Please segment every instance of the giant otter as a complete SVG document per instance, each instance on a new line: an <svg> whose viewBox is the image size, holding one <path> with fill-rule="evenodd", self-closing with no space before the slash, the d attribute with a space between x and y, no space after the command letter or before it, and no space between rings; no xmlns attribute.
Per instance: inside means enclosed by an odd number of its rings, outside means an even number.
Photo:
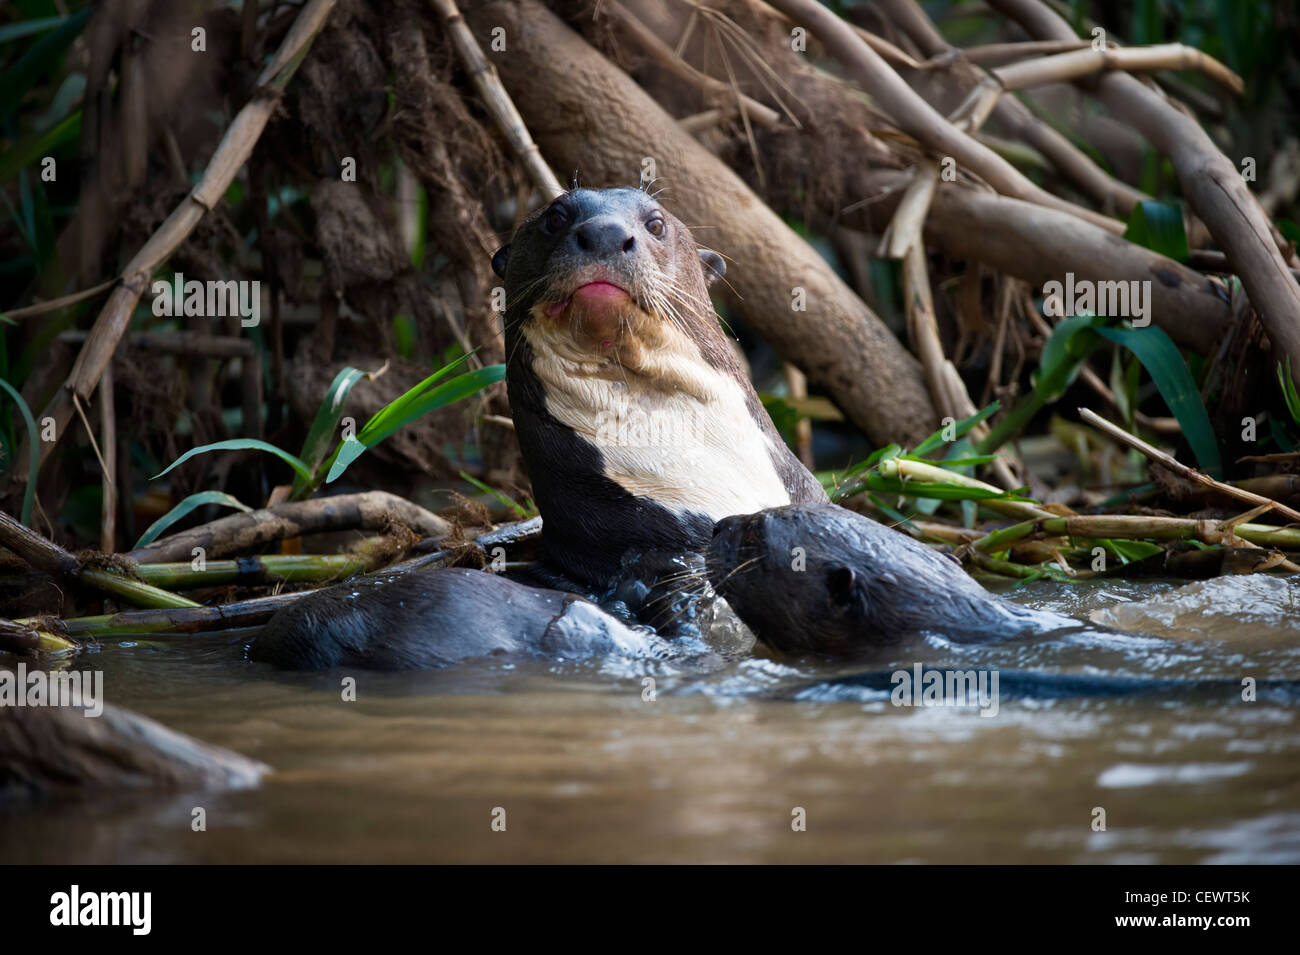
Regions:
<svg viewBox="0 0 1300 955"><path fill-rule="evenodd" d="M314 670L348 667L382 670L436 669L471 658L495 654L540 653L576 657L615 653L635 657L659 655L664 643L647 630L632 629L584 599L569 593L527 586L490 573L462 568L438 568L366 576L310 594L276 613L250 645L249 659L271 663L281 669Z"/></svg>
<svg viewBox="0 0 1300 955"><path fill-rule="evenodd" d="M726 268L719 254L698 247L686 226L646 193L634 188L568 191L526 220L492 262L505 283L508 392L516 431L542 517L545 561L553 570L580 584L601 588L617 578L626 552L675 554L703 550L718 519L790 503L826 501L825 492L782 441L721 330L705 282L722 276Z"/></svg>
<svg viewBox="0 0 1300 955"><path fill-rule="evenodd" d="M707 552L708 576L716 589L763 642L783 651L837 655L896 640L909 633L933 632L960 642L983 642L1082 626L1071 617L1022 607L989 593L963 571L958 563L903 534L845 508L828 504L787 506L724 519L717 524Z"/></svg>
<svg viewBox="0 0 1300 955"><path fill-rule="evenodd" d="M939 630L957 639L974 641L1076 624L1067 618L1025 610L989 595L954 563L897 533L830 504L825 492L782 441L719 327L706 286L726 270L719 254L698 247L686 227L645 191L625 188L569 190L526 220L492 262L506 284L507 381L515 428L543 520L543 566L524 579L588 594L619 614L668 634L689 608L709 604L712 596L697 556L708 551L708 577L760 637L779 649L840 653L900 630ZM568 593L531 587L475 571L418 571L404 577L365 579L316 594L279 613L253 645L251 657L301 669L348 665L390 669L431 667L497 651L654 652L646 631L629 628ZM790 572L791 546L806 549L808 573Z"/></svg>

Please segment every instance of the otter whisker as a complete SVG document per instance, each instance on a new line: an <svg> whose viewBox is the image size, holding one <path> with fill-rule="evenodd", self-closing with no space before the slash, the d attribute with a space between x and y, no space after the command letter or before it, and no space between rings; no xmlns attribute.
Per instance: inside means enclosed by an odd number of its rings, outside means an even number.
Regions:
<svg viewBox="0 0 1300 955"><path fill-rule="evenodd" d="M730 579L757 562L762 559L759 555L745 561L739 564L728 573L726 577L719 581L715 589L720 592L722 588Z"/></svg>

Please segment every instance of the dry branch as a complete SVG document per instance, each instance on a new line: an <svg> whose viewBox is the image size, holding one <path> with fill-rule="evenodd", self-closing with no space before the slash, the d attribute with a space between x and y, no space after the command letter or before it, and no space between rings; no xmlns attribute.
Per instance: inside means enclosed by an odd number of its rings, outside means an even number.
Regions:
<svg viewBox="0 0 1300 955"><path fill-rule="evenodd" d="M293 23L272 60L261 73L252 96L232 121L198 184L176 208L123 269L120 280L97 318L64 386L38 417L54 417L56 424L55 441L42 441L36 450L25 444L15 474L26 475L28 455L37 452L43 465L64 434L73 412L75 400L88 401L113 355L154 269L176 250L207 212L215 207L252 152L260 136L279 103L280 96L330 14L336 0L309 0Z"/></svg>
<svg viewBox="0 0 1300 955"><path fill-rule="evenodd" d="M1241 77L1213 58L1196 49L1179 44L1163 44L1148 47L1110 48L1101 50L1085 49L1018 63L993 70L992 75L1007 92L1037 87L1057 82L1068 82L1102 71L1200 70L1239 96L1245 87Z"/></svg>
<svg viewBox="0 0 1300 955"><path fill-rule="evenodd" d="M734 89L727 84L696 69L680 57L632 13L616 0L611 0L603 9L617 21L629 36L633 39L660 65L704 91L719 97L734 99L750 121L763 126L780 125L781 115L775 110ZM684 129L692 128L683 121ZM792 116L791 121L798 125Z"/></svg>
<svg viewBox="0 0 1300 955"><path fill-rule="evenodd" d="M0 546L4 546L38 570L58 578L72 579L80 572L81 563L76 557L61 547L22 525L7 514L0 512Z"/></svg>
<svg viewBox="0 0 1300 955"><path fill-rule="evenodd" d="M375 491L280 504L248 513L235 514L174 535L131 552L128 556L140 563L159 563L191 560L194 547L202 548L207 559L253 550L271 542L318 532L360 529L382 531L394 521L404 524L423 537L446 537L453 529L446 520L400 497L384 492Z"/></svg>
<svg viewBox="0 0 1300 955"><path fill-rule="evenodd" d="M1239 276L1277 352L1291 357L1292 367L1300 369L1300 286L1291 276L1274 240L1272 225L1231 161L1223 155L1200 125L1135 78L1121 73L1108 73L1093 80L1090 90L1116 117L1137 129L1172 163L1187 200L1223 250ZM1043 40L1077 40L1071 27L1040 0L990 0L992 6L1015 20L1033 36Z"/></svg>
<svg viewBox="0 0 1300 955"><path fill-rule="evenodd" d="M1094 281L1151 281L1150 318L1177 343L1209 355L1231 323L1231 310L1225 293L1214 280L1161 255L1051 209L949 183L941 183L926 222L926 239L951 258L979 262L1040 288L1050 280L1063 281L1067 273ZM870 226L890 211L890 198L849 217L849 221ZM901 188L903 180L899 173L879 172L870 177L877 192Z"/></svg>
<svg viewBox="0 0 1300 955"><path fill-rule="evenodd" d="M154 790L175 791L255 787L270 769L267 765L177 732L153 720L117 706L105 706L96 719L74 706L44 706L40 707L5 707L0 722L0 772L6 779L7 797L82 797L100 799L113 790Z"/></svg>
<svg viewBox="0 0 1300 955"><path fill-rule="evenodd" d="M1178 461L1172 456L1160 450L1101 417L1089 409L1079 408L1079 413L1084 420L1113 438L1134 448L1150 459L1187 479L1222 493L1255 505L1263 505L1273 509L1293 522L1300 522L1300 513L1276 501L1232 485L1218 481Z"/></svg>
<svg viewBox="0 0 1300 955"><path fill-rule="evenodd" d="M933 303L922 232L938 181L938 165L926 159L919 164L899 204L883 242L886 257L901 259L909 335L915 353L922 363L932 398L941 415L956 421L974 415L977 410L955 366L944 353ZM1020 486L1005 460L997 459L992 466L999 482L1008 490ZM989 430L982 422L973 429L975 441L985 437Z"/></svg>
<svg viewBox="0 0 1300 955"><path fill-rule="evenodd" d="M548 160L558 168L577 169L588 183L606 185L636 183L644 157L651 157L666 191L662 200L696 231L696 239L728 256L727 280L741 298L740 310L751 327L808 374L812 386L823 389L874 442L915 443L932 431L936 417L916 361L816 252L767 207L732 170L688 135L645 91L591 47L548 10L532 0L498 0L470 11L469 20L481 36L496 25L506 27L511 49L495 65ZM807 312L791 308L796 288L805 290Z"/></svg>
<svg viewBox="0 0 1300 955"><path fill-rule="evenodd" d="M502 85L494 67L487 59L456 6L454 0L429 0L443 19L446 30L471 79L496 123L537 187L548 201L565 190L543 159L519 112Z"/></svg>
<svg viewBox="0 0 1300 955"><path fill-rule="evenodd" d="M770 4L797 23L807 25L845 70L875 101L901 129L913 137L936 158L949 156L994 187L1000 193L1071 214L1086 222L1117 233L1124 230L1123 224L1111 218L1062 199L1038 187L991 149L957 129L918 94L842 19L815 0L770 0Z"/></svg>
<svg viewBox="0 0 1300 955"><path fill-rule="evenodd" d="M1062 174L1108 208L1127 215L1135 203L1150 197L1107 173L1063 135L1033 114L1027 106L1014 97L999 98L993 114L1011 136L1018 138L1039 152ZM965 85L976 86L988 75L964 58L965 51L950 46L917 3L912 0L879 0L886 14L935 64L950 66L950 75ZM1062 43L1052 42L1052 47L1089 45L1077 39ZM1035 46L1035 44L1008 44L1008 46Z"/></svg>

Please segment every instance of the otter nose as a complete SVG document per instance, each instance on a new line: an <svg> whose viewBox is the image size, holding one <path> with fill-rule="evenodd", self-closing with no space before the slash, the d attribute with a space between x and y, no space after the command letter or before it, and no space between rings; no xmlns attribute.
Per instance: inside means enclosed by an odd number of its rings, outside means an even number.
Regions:
<svg viewBox="0 0 1300 955"><path fill-rule="evenodd" d="M599 216L588 220L576 227L572 233L573 241L581 252L591 255L616 257L620 254L630 253L635 248L635 238L625 222L611 216Z"/></svg>

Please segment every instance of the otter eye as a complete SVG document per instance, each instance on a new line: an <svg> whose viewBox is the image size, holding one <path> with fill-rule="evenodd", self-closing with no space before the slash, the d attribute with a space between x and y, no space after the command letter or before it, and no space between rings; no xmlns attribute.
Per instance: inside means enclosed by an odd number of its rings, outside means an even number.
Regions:
<svg viewBox="0 0 1300 955"><path fill-rule="evenodd" d="M826 575L826 586L831 599L840 605L848 605L853 598L856 580L856 575L852 568L845 566L838 565L831 568Z"/></svg>
<svg viewBox="0 0 1300 955"><path fill-rule="evenodd" d="M544 231L553 234L559 232L569 223L570 217L568 212L563 205L553 205L546 213L542 223Z"/></svg>
<svg viewBox="0 0 1300 955"><path fill-rule="evenodd" d="M663 218L656 215L647 221L646 226L647 231L652 235L656 237L660 237L664 234L666 226Z"/></svg>

